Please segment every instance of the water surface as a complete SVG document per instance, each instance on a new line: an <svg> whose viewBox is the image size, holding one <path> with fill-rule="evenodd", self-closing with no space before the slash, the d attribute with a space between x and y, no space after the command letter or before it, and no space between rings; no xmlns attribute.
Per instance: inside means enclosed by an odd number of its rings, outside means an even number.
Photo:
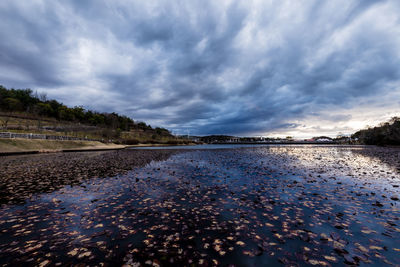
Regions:
<svg viewBox="0 0 400 267"><path fill-rule="evenodd" d="M325 146L286 146L280 145L222 149L188 150L175 153L165 160L152 162L143 167L137 167L121 175L88 179L78 185L66 186L49 193L38 193L27 199L25 204L3 204L0 211L0 265L26 264L31 265L67 265L81 263L92 265L192 265L280 266L285 265L357 265L380 266L400 263L399 189L400 179L398 161L400 153L397 149Z"/></svg>

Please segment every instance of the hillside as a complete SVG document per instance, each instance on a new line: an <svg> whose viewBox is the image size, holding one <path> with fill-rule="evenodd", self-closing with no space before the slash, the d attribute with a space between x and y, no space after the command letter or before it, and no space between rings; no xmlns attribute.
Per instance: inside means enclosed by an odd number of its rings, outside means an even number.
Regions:
<svg viewBox="0 0 400 267"><path fill-rule="evenodd" d="M101 113L96 111L88 110L79 106L69 107L55 100L48 100L46 96L35 93L30 89L10 89L0 86L0 127L1 131L21 132L38 133L52 135L60 135L100 140L106 142L111 142L128 144L145 143L172 143L181 142L181 140L177 140L167 129L158 127L154 128L144 122L138 122L126 116L115 113Z"/></svg>

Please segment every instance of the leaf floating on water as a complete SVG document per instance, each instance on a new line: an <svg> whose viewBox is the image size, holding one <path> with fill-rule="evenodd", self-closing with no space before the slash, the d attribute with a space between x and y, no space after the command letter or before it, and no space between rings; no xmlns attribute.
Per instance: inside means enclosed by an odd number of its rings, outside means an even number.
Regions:
<svg viewBox="0 0 400 267"><path fill-rule="evenodd" d="M372 250L383 250L383 248L382 247L374 246L372 246L368 247Z"/></svg>
<svg viewBox="0 0 400 267"><path fill-rule="evenodd" d="M222 241L218 239L215 239L213 243L216 244L222 244Z"/></svg>
<svg viewBox="0 0 400 267"><path fill-rule="evenodd" d="M45 267L49 265L50 265L51 261L50 260L46 260L42 262L39 264L39 267Z"/></svg>
<svg viewBox="0 0 400 267"><path fill-rule="evenodd" d="M370 230L361 230L362 233L367 234L376 233L376 231Z"/></svg>
<svg viewBox="0 0 400 267"><path fill-rule="evenodd" d="M214 248L215 251L219 252L221 249L220 245L215 245Z"/></svg>
<svg viewBox="0 0 400 267"><path fill-rule="evenodd" d="M326 262L317 260L316 260L311 259L307 261L312 265L324 266L328 266L330 265Z"/></svg>
<svg viewBox="0 0 400 267"><path fill-rule="evenodd" d="M254 257L255 256L253 252L246 250L245 251L244 249L243 254L247 256Z"/></svg>
<svg viewBox="0 0 400 267"><path fill-rule="evenodd" d="M367 248L359 244L356 244L357 248L361 251L365 253L368 253L369 251Z"/></svg>
<svg viewBox="0 0 400 267"><path fill-rule="evenodd" d="M273 235L279 239L282 239L284 237L278 233L276 233Z"/></svg>
<svg viewBox="0 0 400 267"><path fill-rule="evenodd" d="M320 234L321 238L319 238L323 241L329 241L330 238L324 233L322 233Z"/></svg>
<svg viewBox="0 0 400 267"><path fill-rule="evenodd" d="M91 256L92 253L89 251L87 251L81 254L79 254L78 258L80 259L84 257L88 257Z"/></svg>
<svg viewBox="0 0 400 267"><path fill-rule="evenodd" d="M124 225L118 225L118 229L119 227L120 229L125 231L128 230Z"/></svg>
<svg viewBox="0 0 400 267"><path fill-rule="evenodd" d="M33 246L26 248L25 252L30 252L38 249L42 247L42 244L38 244L35 246Z"/></svg>
<svg viewBox="0 0 400 267"><path fill-rule="evenodd" d="M76 254L80 251L79 250L78 248L74 248L73 250L67 253L68 255L73 256L78 255Z"/></svg>
<svg viewBox="0 0 400 267"><path fill-rule="evenodd" d="M236 244L243 247L244 245L245 247L245 243L241 241L237 241Z"/></svg>
<svg viewBox="0 0 400 267"><path fill-rule="evenodd" d="M332 256L326 256L328 255L324 256L325 259L332 262L337 262L337 258L336 258Z"/></svg>
<svg viewBox="0 0 400 267"><path fill-rule="evenodd" d="M56 198L53 198L52 201L53 203L57 204L61 202L62 201Z"/></svg>

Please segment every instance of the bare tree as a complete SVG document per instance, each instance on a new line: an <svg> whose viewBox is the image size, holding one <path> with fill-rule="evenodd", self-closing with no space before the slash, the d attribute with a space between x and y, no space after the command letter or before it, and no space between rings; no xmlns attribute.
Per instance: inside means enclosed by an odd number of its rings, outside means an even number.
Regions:
<svg viewBox="0 0 400 267"><path fill-rule="evenodd" d="M5 117L0 117L0 120L2 128L3 129L7 130L9 121L10 121L10 117L8 116L3 116Z"/></svg>

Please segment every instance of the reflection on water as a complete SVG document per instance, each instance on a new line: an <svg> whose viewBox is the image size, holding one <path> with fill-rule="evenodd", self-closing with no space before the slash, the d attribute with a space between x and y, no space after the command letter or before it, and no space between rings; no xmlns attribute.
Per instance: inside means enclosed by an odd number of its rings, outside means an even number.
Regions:
<svg viewBox="0 0 400 267"><path fill-rule="evenodd" d="M374 148L314 146L267 146L250 148L186 151L174 155L165 161L153 162L142 168L138 167L125 174L107 178L95 178L74 186L67 186L50 193L36 195L23 205L3 205L0 211L0 264L53 264L67 265L81 262L92 265L108 264L151 265L215 265L235 264L239 266L292 265L341 265L346 264L361 265L372 264L378 266L390 264L400 264L400 239L398 188L400 176L393 164L383 163L381 159L364 155L368 153L373 154ZM386 157L390 158L397 151L386 149Z"/></svg>
<svg viewBox="0 0 400 267"><path fill-rule="evenodd" d="M388 165L396 169L395 172L399 173L400 171L400 148L394 148L376 147L373 149L362 149L354 150L355 153L360 155L366 158L371 158L378 162L377 165L381 165L383 163ZM390 151L390 153L387 152Z"/></svg>

